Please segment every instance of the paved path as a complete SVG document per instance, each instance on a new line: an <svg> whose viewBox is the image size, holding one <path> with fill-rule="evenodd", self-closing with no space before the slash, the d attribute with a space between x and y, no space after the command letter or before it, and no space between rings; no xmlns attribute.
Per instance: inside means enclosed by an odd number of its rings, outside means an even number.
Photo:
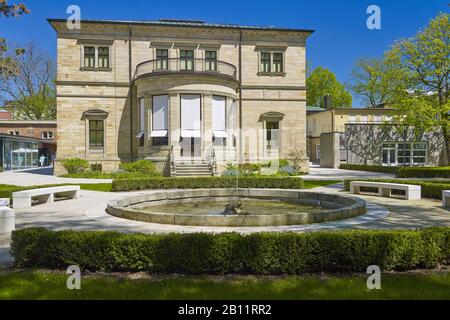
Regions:
<svg viewBox="0 0 450 320"><path fill-rule="evenodd" d="M32 171L10 172L0 172L0 184L4 184L20 186L37 186L41 185L62 184L88 184L105 183L109 183L113 181L110 179L89 179L67 178L63 178L45 174L47 173L46 167L42 169L36 169Z"/></svg>
<svg viewBox="0 0 450 320"><path fill-rule="evenodd" d="M350 170L337 169L329 168L322 168L315 166L311 166L309 174L301 177L307 180L340 180L342 181L349 178L354 179L383 178L394 178L395 176L394 174L373 172L362 171Z"/></svg>

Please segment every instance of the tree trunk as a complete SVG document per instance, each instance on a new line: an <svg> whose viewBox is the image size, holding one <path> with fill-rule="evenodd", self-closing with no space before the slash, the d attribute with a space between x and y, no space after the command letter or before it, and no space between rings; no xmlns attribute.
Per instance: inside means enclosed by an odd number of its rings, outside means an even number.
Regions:
<svg viewBox="0 0 450 320"><path fill-rule="evenodd" d="M444 165L449 165L450 159L450 138L447 126L443 124L442 129L442 130L444 141L446 155L446 159L444 159Z"/></svg>

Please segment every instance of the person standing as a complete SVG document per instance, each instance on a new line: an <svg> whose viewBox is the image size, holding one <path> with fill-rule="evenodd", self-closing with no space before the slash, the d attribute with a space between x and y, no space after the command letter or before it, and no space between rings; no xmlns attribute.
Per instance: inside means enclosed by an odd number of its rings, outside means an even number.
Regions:
<svg viewBox="0 0 450 320"><path fill-rule="evenodd" d="M51 157L51 162L53 169L55 167L56 155L54 152Z"/></svg>
<svg viewBox="0 0 450 320"><path fill-rule="evenodd" d="M44 167L46 158L42 153L39 159L39 161L40 167Z"/></svg>

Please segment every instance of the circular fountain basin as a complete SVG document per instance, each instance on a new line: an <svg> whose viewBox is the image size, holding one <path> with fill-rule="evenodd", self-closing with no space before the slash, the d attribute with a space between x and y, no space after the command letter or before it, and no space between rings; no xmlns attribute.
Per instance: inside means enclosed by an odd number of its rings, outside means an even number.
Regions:
<svg viewBox="0 0 450 320"><path fill-rule="evenodd" d="M343 195L294 190L276 189L197 189L195 190L181 190L159 191L128 197L118 200L110 201L107 206L107 212L114 216L127 219L152 223L193 226L228 226L232 227L247 226L274 226L311 224L345 219L364 214L366 210L366 202L362 199ZM224 203L235 200L237 196L246 206L247 215L223 215Z"/></svg>

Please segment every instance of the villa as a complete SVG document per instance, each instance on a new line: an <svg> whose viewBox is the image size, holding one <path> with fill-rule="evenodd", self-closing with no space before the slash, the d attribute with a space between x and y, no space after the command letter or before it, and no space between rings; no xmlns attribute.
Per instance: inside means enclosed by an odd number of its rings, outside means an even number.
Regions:
<svg viewBox="0 0 450 320"><path fill-rule="evenodd" d="M92 164L101 165L103 171L113 171L119 168L120 162L147 159L154 161L163 173L182 175L183 171L211 174L222 169L227 163L237 161L254 162L275 157L287 158L291 151L304 152L304 172L309 167L306 153L306 40L313 30L261 27L206 23L202 21L175 20L141 21L112 21L82 20L80 30L68 29L65 19L48 19L57 34L57 133L58 155L55 174L65 173L60 160L77 157L87 159Z"/></svg>

